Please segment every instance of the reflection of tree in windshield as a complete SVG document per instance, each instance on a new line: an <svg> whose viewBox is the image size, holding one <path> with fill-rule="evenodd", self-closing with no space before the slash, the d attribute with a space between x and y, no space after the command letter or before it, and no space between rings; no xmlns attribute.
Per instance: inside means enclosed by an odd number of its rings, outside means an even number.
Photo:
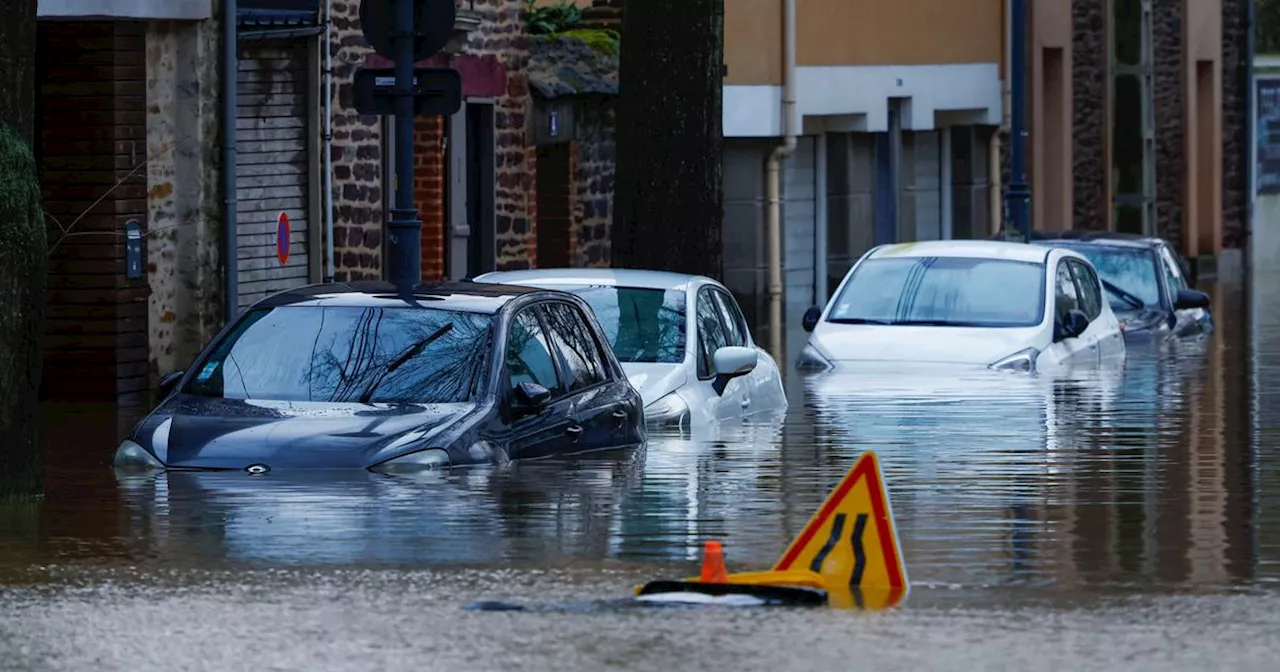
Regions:
<svg viewBox="0 0 1280 672"><path fill-rule="evenodd" d="M684 291L617 287L591 287L573 290L591 306L619 361L675 363L683 361L685 349L685 295Z"/></svg>
<svg viewBox="0 0 1280 672"><path fill-rule="evenodd" d="M211 374L196 379L191 391L201 395L294 401L409 403L443 403L469 400L476 391L489 361L490 316L434 309L337 307L327 308L285 307L261 310L261 314L248 317L249 326L239 330L219 346L204 368ZM222 359L235 365L224 369Z"/></svg>

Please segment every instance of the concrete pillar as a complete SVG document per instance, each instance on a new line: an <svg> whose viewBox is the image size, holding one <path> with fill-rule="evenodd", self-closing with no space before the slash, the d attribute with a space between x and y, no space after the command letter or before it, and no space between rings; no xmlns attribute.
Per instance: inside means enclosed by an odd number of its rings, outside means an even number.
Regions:
<svg viewBox="0 0 1280 672"><path fill-rule="evenodd" d="M146 136L149 161L147 168L147 203L150 227L147 248L149 296L149 351L153 386L157 377L188 366L199 351L216 333L222 324L220 266L221 215L219 137L220 27L215 19L198 22L161 21L148 24L146 36Z"/></svg>

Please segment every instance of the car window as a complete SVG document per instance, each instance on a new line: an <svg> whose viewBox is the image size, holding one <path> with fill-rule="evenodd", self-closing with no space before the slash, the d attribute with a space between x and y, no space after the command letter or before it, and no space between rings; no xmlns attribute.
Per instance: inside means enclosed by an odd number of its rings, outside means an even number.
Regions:
<svg viewBox="0 0 1280 672"><path fill-rule="evenodd" d="M1070 310L1081 308L1080 301L1075 283L1067 264L1064 260L1059 262L1057 266L1055 286L1055 315L1059 322L1066 324L1065 319Z"/></svg>
<svg viewBox="0 0 1280 672"><path fill-rule="evenodd" d="M747 345L747 328L745 320L737 309L736 301L731 297L722 291L712 289L711 294L715 300L717 309L720 313L722 321L726 328L726 335L729 345L743 347Z"/></svg>
<svg viewBox="0 0 1280 672"><path fill-rule="evenodd" d="M1083 310L1090 321L1096 319L1101 314L1102 300L1100 285L1096 275L1089 266L1077 260L1068 260L1076 279L1079 296Z"/></svg>
<svg viewBox="0 0 1280 672"><path fill-rule="evenodd" d="M698 374L700 378L710 378L714 371L713 356L716 351L729 344L727 331L722 321L720 310L715 304L710 290L698 291L696 305L696 316L698 352Z"/></svg>
<svg viewBox="0 0 1280 672"><path fill-rule="evenodd" d="M491 316L444 309L290 306L251 309L215 347L184 389L185 393L208 397L303 402L418 403L450 403L470 400L489 371Z"/></svg>
<svg viewBox="0 0 1280 672"><path fill-rule="evenodd" d="M588 303L619 362L660 363L679 363L684 361L686 353L686 291L610 286L590 286L586 287L565 287Z"/></svg>
<svg viewBox="0 0 1280 672"><path fill-rule="evenodd" d="M1022 327L1039 325L1045 314L1045 265L1041 263L970 257L905 257L889 256L866 259L858 265L835 299L826 320L834 323L921 324L987 327Z"/></svg>
<svg viewBox="0 0 1280 672"><path fill-rule="evenodd" d="M551 340L567 366L565 373L569 391L576 391L596 384L605 380L604 368L600 352L579 310L571 305L559 302L546 304L543 309Z"/></svg>
<svg viewBox="0 0 1280 672"><path fill-rule="evenodd" d="M510 382L510 390L514 391L521 382L534 382L550 390L555 394L561 394L564 389L558 376L547 337L532 307L523 309L515 315L511 323L507 341L505 365Z"/></svg>
<svg viewBox="0 0 1280 672"><path fill-rule="evenodd" d="M1086 257L1094 267L1101 278L1141 301L1147 306L1157 307L1161 306L1159 284L1155 259L1149 250L1138 248L1125 248L1090 244L1071 247ZM1133 311L1134 306L1108 289L1106 298L1114 311Z"/></svg>
<svg viewBox="0 0 1280 672"><path fill-rule="evenodd" d="M1179 290L1188 288L1189 286L1181 272L1180 264L1174 256L1169 248L1164 245L1160 246L1161 254L1166 280L1170 288L1171 297L1176 299L1176 295Z"/></svg>

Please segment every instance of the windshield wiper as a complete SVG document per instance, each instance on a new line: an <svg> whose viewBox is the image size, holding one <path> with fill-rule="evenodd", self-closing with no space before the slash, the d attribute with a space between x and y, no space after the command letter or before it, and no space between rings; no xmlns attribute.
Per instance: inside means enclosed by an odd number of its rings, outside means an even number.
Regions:
<svg viewBox="0 0 1280 672"><path fill-rule="evenodd" d="M912 319L910 320L897 320L891 323L893 325L916 326L943 326L966 327L979 327L984 325L979 323L968 321L964 321L937 319Z"/></svg>
<svg viewBox="0 0 1280 672"><path fill-rule="evenodd" d="M841 324L866 324L889 325L894 323L888 320L865 318L840 318L830 317L827 321L832 323Z"/></svg>
<svg viewBox="0 0 1280 672"><path fill-rule="evenodd" d="M1136 309L1140 309L1145 308L1145 303L1139 298L1123 289L1104 279L1100 280L1105 289L1111 292Z"/></svg>
<svg viewBox="0 0 1280 672"><path fill-rule="evenodd" d="M369 404L374 391L388 375L419 354L431 343L448 333L453 327L453 323L448 323L425 338L418 341L388 363L384 368L370 383L366 388L359 399L359 403Z"/></svg>

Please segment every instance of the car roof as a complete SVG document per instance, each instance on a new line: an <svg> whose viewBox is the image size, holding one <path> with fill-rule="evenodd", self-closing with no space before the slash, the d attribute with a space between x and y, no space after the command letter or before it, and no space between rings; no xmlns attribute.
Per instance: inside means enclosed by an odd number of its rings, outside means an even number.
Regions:
<svg viewBox="0 0 1280 672"><path fill-rule="evenodd" d="M1043 246L1034 246L1023 243L1000 241L972 240L941 240L914 242L886 245L876 248L868 258L907 257L975 257L1039 263L1044 263L1048 255Z"/></svg>
<svg viewBox="0 0 1280 672"><path fill-rule="evenodd" d="M1049 245L1068 246L1098 246L1119 247L1133 249L1153 249L1166 241L1160 238L1110 231L1099 231L1069 230L1060 232L1037 232L1032 235L1030 242Z"/></svg>
<svg viewBox="0 0 1280 672"><path fill-rule="evenodd" d="M596 285L686 291L691 283L716 283L712 279L704 276L652 270L597 268L553 268L487 273L477 277L476 281L510 284L533 282L543 285Z"/></svg>
<svg viewBox="0 0 1280 672"><path fill-rule="evenodd" d="M257 305L264 307L342 307L387 308L417 307L427 309L440 309L491 314L498 312L507 303L523 295L550 291L534 288L506 285L453 281L421 283L415 286L411 294L400 293L395 284L379 281L357 281L313 284L280 292L260 301Z"/></svg>

